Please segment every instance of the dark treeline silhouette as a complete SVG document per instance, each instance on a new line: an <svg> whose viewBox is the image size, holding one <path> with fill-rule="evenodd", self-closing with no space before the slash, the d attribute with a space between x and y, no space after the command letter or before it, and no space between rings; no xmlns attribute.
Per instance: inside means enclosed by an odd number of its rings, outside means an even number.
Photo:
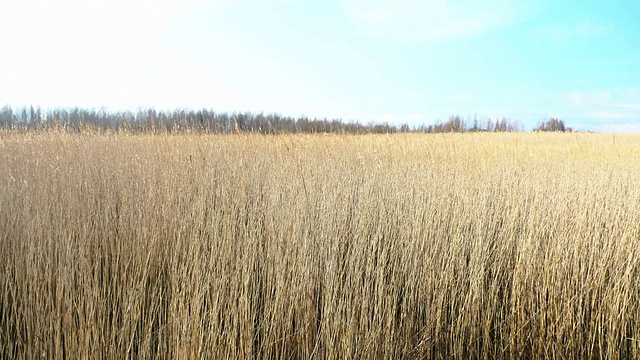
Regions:
<svg viewBox="0 0 640 360"><path fill-rule="evenodd" d="M539 122L537 127L533 131L547 131L566 132L570 132L574 130L570 127L567 127L563 121L555 118L552 118L546 121Z"/></svg>
<svg viewBox="0 0 640 360"><path fill-rule="evenodd" d="M386 123L374 123L362 124L358 122L345 122L340 119L321 119L302 116L296 118L274 114L241 112L229 113L204 109L200 110L188 110L180 109L169 111L157 111L153 109L141 109L135 112L129 111L108 112L104 110L84 109L79 108L42 110L33 106L16 109L6 106L0 110L0 129L16 131L64 131L72 133L79 133L88 131L109 133L132 132L183 133L193 132L198 133L224 133L251 132L263 134L308 133L345 133L352 134L414 132L434 133L457 132L508 132L523 131L519 124L503 118L498 120L472 118L464 119L459 116L451 116L447 121L412 128L407 124L397 126ZM558 120L564 126L561 120L552 119L542 123L555 128Z"/></svg>
<svg viewBox="0 0 640 360"><path fill-rule="evenodd" d="M364 125L354 122L344 122L340 119L320 119L301 116L297 118L275 114L253 113L235 113L217 112L205 109L199 110L185 110L159 111L152 109L141 109L135 112L129 111L108 112L101 110L75 108L67 109L56 109L43 111L39 108L30 107L15 110L6 105L0 112L0 128L7 130L39 131L44 130L62 130L74 133L80 133L88 130L102 132L151 132L184 133L188 132L205 133L219 133L252 132L264 134L303 133L391 133L399 131L397 127L385 123L381 124L375 123Z"/></svg>
<svg viewBox="0 0 640 360"><path fill-rule="evenodd" d="M469 119L466 120L459 116L452 116L445 122L439 122L434 125L424 126L417 129L420 131L431 133L456 132L514 132L523 131L519 124L505 118L500 119L495 121L491 119L478 119L476 116L473 120Z"/></svg>

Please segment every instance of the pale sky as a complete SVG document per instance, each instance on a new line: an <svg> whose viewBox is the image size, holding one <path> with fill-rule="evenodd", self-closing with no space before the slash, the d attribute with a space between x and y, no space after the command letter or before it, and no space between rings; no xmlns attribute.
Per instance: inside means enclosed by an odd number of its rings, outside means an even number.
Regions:
<svg viewBox="0 0 640 360"><path fill-rule="evenodd" d="M640 3L635 0L616 1L480 0L245 0L165 0L155 1L115 0L0 1L0 106L80 107L113 110L204 108L220 111L245 111L336 118L363 122L378 121L419 125L447 119L451 115L506 118L519 121L528 128L553 116L580 130L640 132Z"/></svg>

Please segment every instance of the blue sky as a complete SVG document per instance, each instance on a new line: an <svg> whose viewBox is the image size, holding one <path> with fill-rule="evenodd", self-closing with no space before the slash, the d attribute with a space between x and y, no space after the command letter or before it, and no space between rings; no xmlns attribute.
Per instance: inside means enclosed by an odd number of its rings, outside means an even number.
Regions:
<svg viewBox="0 0 640 360"><path fill-rule="evenodd" d="M640 132L640 3L636 1L424 0L381 1L377 0L218 0L102 1L62 0L58 1L28 0L19 2L0 0L0 103L16 107L33 104L46 108L75 106L116 110L152 107L157 109L190 108L210 108L221 111L248 111L339 118L364 122L385 120L391 123L428 124L456 115L485 118L511 118L530 128L539 121L556 116L577 129L616 132Z"/></svg>

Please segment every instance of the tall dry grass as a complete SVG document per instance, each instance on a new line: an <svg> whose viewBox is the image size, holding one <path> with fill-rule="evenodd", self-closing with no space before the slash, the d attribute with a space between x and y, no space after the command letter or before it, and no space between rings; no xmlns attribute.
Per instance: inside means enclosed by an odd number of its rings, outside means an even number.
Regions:
<svg viewBox="0 0 640 360"><path fill-rule="evenodd" d="M0 351L3 358L400 358L639 358L640 352L640 137L587 134L475 134L364 136L125 136L3 133L0 140Z"/></svg>

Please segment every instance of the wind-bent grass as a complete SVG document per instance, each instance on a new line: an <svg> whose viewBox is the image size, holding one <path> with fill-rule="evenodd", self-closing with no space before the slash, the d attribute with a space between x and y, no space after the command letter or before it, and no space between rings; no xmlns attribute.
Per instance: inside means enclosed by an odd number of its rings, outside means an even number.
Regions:
<svg viewBox="0 0 640 360"><path fill-rule="evenodd" d="M477 134L364 136L260 136L252 135L196 136L19 134L0 134L0 353L3 358L490 358L640 358L640 137L587 134Z"/></svg>

